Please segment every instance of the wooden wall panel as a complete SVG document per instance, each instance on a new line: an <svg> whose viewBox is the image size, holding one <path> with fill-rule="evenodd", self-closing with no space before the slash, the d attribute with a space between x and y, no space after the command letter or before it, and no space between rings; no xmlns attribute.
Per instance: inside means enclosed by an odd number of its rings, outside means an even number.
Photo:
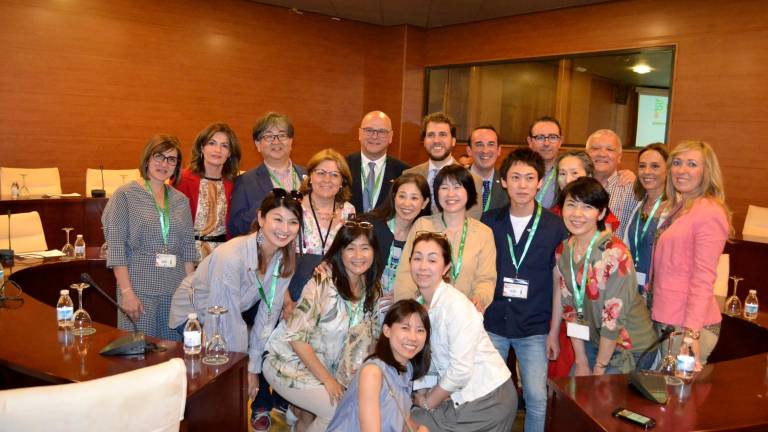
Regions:
<svg viewBox="0 0 768 432"><path fill-rule="evenodd" d="M768 153L762 147L768 140L768 94L765 83L765 65L768 61L768 8L763 0L746 0L726 2L711 0L695 1L632 0L619 1L429 30L426 36L423 62L426 66L541 57L571 53L590 52L648 46L673 45L677 46L675 72L671 101L670 143L674 143L693 138L708 140L716 149L724 172L728 204L734 212L734 222L739 233L749 203L768 207L768 189L764 186L768 173ZM626 152L623 166L635 166L636 155Z"/></svg>

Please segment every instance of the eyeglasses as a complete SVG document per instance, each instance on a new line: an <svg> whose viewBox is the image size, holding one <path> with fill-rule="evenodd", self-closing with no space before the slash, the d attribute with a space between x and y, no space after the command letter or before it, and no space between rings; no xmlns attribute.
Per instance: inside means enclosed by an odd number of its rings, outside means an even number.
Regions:
<svg viewBox="0 0 768 432"><path fill-rule="evenodd" d="M338 171L328 171L320 169L317 169L312 171L312 173L323 179L329 177L334 181L341 181L342 175L341 177L341 173Z"/></svg>
<svg viewBox="0 0 768 432"><path fill-rule="evenodd" d="M160 163L167 162L169 166L170 165L173 166L177 165L179 158L175 156L166 156L161 153L153 153L152 158L155 162Z"/></svg>
<svg viewBox="0 0 768 432"><path fill-rule="evenodd" d="M556 143L561 141L562 137L556 134L544 135L543 134L541 135L532 136L533 140L535 140L538 144L542 144L546 141L552 143Z"/></svg>
<svg viewBox="0 0 768 432"><path fill-rule="evenodd" d="M391 134L391 130L385 129L377 129L369 128L365 127L367 128L361 128L361 129L366 136L371 137L385 136L389 135L390 132Z"/></svg>
<svg viewBox="0 0 768 432"><path fill-rule="evenodd" d="M374 227L373 226L370 222L365 221L361 221L349 220L344 222L344 226L346 227L353 228L358 228L366 230L370 230Z"/></svg>
<svg viewBox="0 0 768 432"><path fill-rule="evenodd" d="M419 240L430 239L443 239L448 240L447 236L444 232L422 231L417 231L414 243Z"/></svg>
<svg viewBox="0 0 768 432"><path fill-rule="evenodd" d="M303 194L296 190L287 191L282 188L275 188L271 191L275 197L280 200L285 199L291 199L298 202L301 202L303 198Z"/></svg>
<svg viewBox="0 0 768 432"><path fill-rule="evenodd" d="M279 133L277 134L265 134L261 136L260 140L268 144L272 144L275 140L276 139L281 143L285 143L289 138L289 136L285 133Z"/></svg>

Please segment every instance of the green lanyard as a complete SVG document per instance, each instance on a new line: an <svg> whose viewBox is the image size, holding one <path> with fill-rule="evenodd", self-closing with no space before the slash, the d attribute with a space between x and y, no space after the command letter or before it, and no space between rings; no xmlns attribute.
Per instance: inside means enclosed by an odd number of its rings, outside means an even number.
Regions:
<svg viewBox="0 0 768 432"><path fill-rule="evenodd" d="M298 180L296 172L291 164L289 167L291 173L292 189L290 190L297 190L297 186ZM265 164L265 168L267 169L269 175L273 181L283 189L288 190L288 189L274 174Z"/></svg>
<svg viewBox="0 0 768 432"><path fill-rule="evenodd" d="M542 212L542 208L541 204L538 204L536 214L531 230L529 234L520 259L519 264L514 252L513 243L511 236L507 233L507 238L509 251L516 271L515 276L519 275L519 270L527 254L528 249L537 230L541 215Z"/></svg>
<svg viewBox="0 0 768 432"><path fill-rule="evenodd" d="M145 180L145 187L152 197L153 202L158 213L161 227L161 232L163 240L164 245L167 247L170 228L170 218L169 203L168 205L169 198L168 187L164 185L164 209L161 209L154 198L154 194L151 188L148 180Z"/></svg>
<svg viewBox="0 0 768 432"><path fill-rule="evenodd" d="M462 265L463 254L465 245L466 237L468 229L468 220L465 216L464 220L457 259L457 260L451 271L452 282L455 283L459 275ZM444 214L441 213L441 218L444 225L447 229L447 224L444 217Z"/></svg>
<svg viewBox="0 0 768 432"><path fill-rule="evenodd" d="M593 236L588 246L584 259L582 270L583 272L580 285L576 285L576 274L574 270L574 266L573 253L574 245L571 245L570 252L570 267L572 287L573 287L574 299L576 303L577 315L579 319L583 319L583 305L586 287L588 265L590 258L592 249L596 241L600 236L601 233L598 229Z"/></svg>
<svg viewBox="0 0 768 432"><path fill-rule="evenodd" d="M278 258L275 263L273 269L269 292L265 293L262 281L259 278L257 273L256 276L256 280L258 287L258 292L261 299L266 305L268 311L268 315L271 315L272 311L273 304L276 291L276 286L279 276L280 264L281 260Z"/></svg>
<svg viewBox="0 0 768 432"><path fill-rule="evenodd" d="M348 314L349 328L351 328L358 324L362 319L361 311L366 298L365 292L363 292L362 298L358 301L356 306L353 309L350 305L352 301L343 300Z"/></svg>
<svg viewBox="0 0 768 432"><path fill-rule="evenodd" d="M542 187L539 191L536 196L536 200L541 203L548 188L554 178L555 172L556 171L554 167L553 167L550 172L547 176L545 180L545 182Z"/></svg>
<svg viewBox="0 0 768 432"><path fill-rule="evenodd" d="M373 196L379 194L381 182L385 170L383 166L379 173L376 177L374 185L374 189L369 197L370 201L370 205L373 207L378 196ZM365 167L361 160L361 184L365 185L366 183Z"/></svg>
<svg viewBox="0 0 768 432"><path fill-rule="evenodd" d="M656 200L654 205L646 220L641 233L638 240L638 236L639 226L641 223L641 218L642 208L638 209L637 214L637 218L634 233L635 259L638 263L640 259L640 253L641 249L639 243L645 237L646 233L655 213L659 207L661 202L661 195Z"/></svg>
<svg viewBox="0 0 768 432"><path fill-rule="evenodd" d="M394 231L395 233L395 219L394 217L388 221L387 220L387 225L393 235L393 241L390 247L389 254L386 266L388 268L392 268L392 272L395 273L399 265L399 260L398 265L394 266L392 265L395 246ZM390 292L391 287L394 281L394 277L392 277L387 280L387 284L383 292Z"/></svg>

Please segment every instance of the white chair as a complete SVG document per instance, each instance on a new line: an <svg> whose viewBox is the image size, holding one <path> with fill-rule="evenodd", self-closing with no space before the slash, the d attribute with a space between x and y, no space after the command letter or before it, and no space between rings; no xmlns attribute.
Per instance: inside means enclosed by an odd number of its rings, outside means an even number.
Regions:
<svg viewBox="0 0 768 432"><path fill-rule="evenodd" d="M142 431L165 432L178 431L184 412L187 388L186 369L182 359L174 358L167 362L104 378L79 383L55 385L0 391L0 429L10 431L59 431L63 432Z"/></svg>
<svg viewBox="0 0 768 432"><path fill-rule="evenodd" d="M730 259L729 254L721 254L719 258L716 274L716 279L714 285L714 295L726 298L728 291L728 282L730 271Z"/></svg>
<svg viewBox="0 0 768 432"><path fill-rule="evenodd" d="M742 233L743 239L748 241L764 243L768 243L768 208L749 205Z"/></svg>
<svg viewBox="0 0 768 432"><path fill-rule="evenodd" d="M17 182L20 187L24 185L29 189L31 196L62 194L59 170L57 167L51 168L22 168L0 167L0 197L7 198L11 196L11 187L13 182Z"/></svg>
<svg viewBox="0 0 768 432"><path fill-rule="evenodd" d="M40 216L37 211L25 213L16 213L10 215L10 228L11 232L9 236L9 216L5 214L0 215L0 248L8 248L13 249L16 254L31 252L47 251L48 249ZM11 239L9 248L9 237Z"/></svg>
<svg viewBox="0 0 768 432"><path fill-rule="evenodd" d="M90 196L92 189L104 189L108 197L112 195L116 189L124 184L142 178L138 169L110 170L103 170L103 186L102 183L102 170L88 168L86 174L85 196Z"/></svg>

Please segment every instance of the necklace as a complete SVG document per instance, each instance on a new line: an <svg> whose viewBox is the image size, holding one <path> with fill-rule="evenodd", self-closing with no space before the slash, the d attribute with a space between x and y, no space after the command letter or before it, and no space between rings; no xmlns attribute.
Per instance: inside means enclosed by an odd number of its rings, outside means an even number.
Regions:
<svg viewBox="0 0 768 432"><path fill-rule="evenodd" d="M328 224L328 228L324 237L321 226L314 207L313 202L310 195L309 203L318 232L320 238L323 251L325 251L325 247L330 234L336 208L335 207L336 203L334 199L331 217Z"/></svg>

